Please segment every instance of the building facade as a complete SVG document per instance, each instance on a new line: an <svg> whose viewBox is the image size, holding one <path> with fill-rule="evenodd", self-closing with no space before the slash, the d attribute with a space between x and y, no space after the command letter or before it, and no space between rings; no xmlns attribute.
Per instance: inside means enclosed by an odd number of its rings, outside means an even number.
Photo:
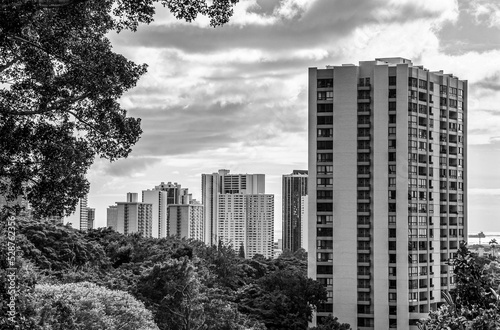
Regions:
<svg viewBox="0 0 500 330"><path fill-rule="evenodd" d="M261 194L265 193L265 174L229 174L230 170L220 169L218 173L206 174L202 174L202 203L204 206L204 213L205 243L211 245L217 244L219 204L219 194Z"/></svg>
<svg viewBox="0 0 500 330"><path fill-rule="evenodd" d="M112 229L117 230L118 220L118 209L117 205L112 205L107 208L107 220L106 218L107 223L107 227L111 227Z"/></svg>
<svg viewBox="0 0 500 330"><path fill-rule="evenodd" d="M357 329L416 329L416 322L442 301L441 291L453 289L453 275L446 262L456 254L460 241L466 239L467 227L467 82L442 71L432 72L403 58L383 58L352 65L332 66L325 69L309 68L309 188L309 235L308 275L326 285L329 300L318 308L317 319L332 314Z"/></svg>
<svg viewBox="0 0 500 330"><path fill-rule="evenodd" d="M307 195L307 185L308 171L294 170L291 174L283 175L282 180L282 224L283 246L284 249L288 249L294 252L301 248L305 248L301 243L301 237L305 223L301 211L301 198Z"/></svg>
<svg viewBox="0 0 500 330"><path fill-rule="evenodd" d="M88 208L87 211L87 229L94 229L95 227L95 208Z"/></svg>
<svg viewBox="0 0 500 330"><path fill-rule="evenodd" d="M190 204L176 204L168 206L169 214L169 231L170 235L175 235L181 238L193 239L203 241L204 237L203 218L203 205L195 201Z"/></svg>
<svg viewBox="0 0 500 330"><path fill-rule="evenodd" d="M116 230L120 233L125 234L140 233L145 237L152 237L152 204L146 203L138 202L138 193L127 193L127 202L117 202L117 223Z"/></svg>

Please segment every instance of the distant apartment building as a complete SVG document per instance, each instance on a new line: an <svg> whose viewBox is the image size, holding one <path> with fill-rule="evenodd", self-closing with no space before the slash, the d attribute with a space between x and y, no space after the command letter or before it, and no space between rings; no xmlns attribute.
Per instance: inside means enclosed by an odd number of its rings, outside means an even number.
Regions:
<svg viewBox="0 0 500 330"><path fill-rule="evenodd" d="M63 217L63 224L71 223L74 228L78 228L81 230L88 230L88 196L84 197L79 199L76 208L75 212L68 216ZM52 217L53 221L58 217Z"/></svg>
<svg viewBox="0 0 500 330"><path fill-rule="evenodd" d="M303 220L301 209L301 198L307 194L307 189L308 171L304 170L294 170L291 174L283 175L282 180L282 226L283 248L294 252L304 247L301 243L301 236L303 231L303 227L307 225Z"/></svg>
<svg viewBox="0 0 500 330"><path fill-rule="evenodd" d="M301 224L302 222L301 231L300 242L301 248L305 250L306 252L308 249L308 241L309 237L308 228L308 196L306 195L301 197Z"/></svg>
<svg viewBox="0 0 500 330"><path fill-rule="evenodd" d="M170 219L169 210L169 205L186 205L190 203L192 197L187 188L182 188L180 184L168 182L168 183L161 182L161 184L150 190L142 190L142 202L152 204L152 236L158 238L163 238L172 235L176 235L176 233L170 233L169 217Z"/></svg>
<svg viewBox="0 0 500 330"><path fill-rule="evenodd" d="M87 229L94 229L95 227L95 208L88 208L87 211Z"/></svg>
<svg viewBox="0 0 500 330"><path fill-rule="evenodd" d="M174 204L168 206L169 214L169 231L170 235L174 235L183 238L193 239L203 241L204 237L203 214L203 205L193 199L190 204Z"/></svg>
<svg viewBox="0 0 500 330"><path fill-rule="evenodd" d="M107 227L110 227L114 229L115 230L117 230L118 226L118 209L117 205L112 205L107 208Z"/></svg>
<svg viewBox="0 0 500 330"><path fill-rule="evenodd" d="M127 202L117 202L117 221L116 230L123 234L141 233L145 237L152 237L152 204L139 202L137 193L127 193Z"/></svg>
<svg viewBox="0 0 500 330"><path fill-rule="evenodd" d="M447 260L455 256L461 240L467 240L467 81L441 71L432 72L403 58L382 58L353 65L329 66L325 69L309 68L309 184L308 188L309 208L309 224L308 275L324 285L328 293L328 301L317 307L317 318L323 318L330 314L351 325L352 329L417 329L416 322L421 318L427 317L429 310L437 308L443 300L441 293L454 288L453 275Z"/></svg>
<svg viewBox="0 0 500 330"><path fill-rule="evenodd" d="M265 178L264 174L229 174L230 170L220 169L218 173L208 174L202 174L202 203L205 209L204 216L205 238L205 243L210 245L217 244L218 240L218 211L219 209L218 202L220 194L261 194L265 192Z"/></svg>
<svg viewBox="0 0 500 330"><path fill-rule="evenodd" d="M274 195L265 194L265 176L261 174L230 174L229 170L220 170L216 173L202 175L202 198L205 212L204 213L205 243L210 244L216 244L219 240L231 244L237 250L242 244L245 249L245 254L248 259L257 254L262 254L266 257L273 257L274 229Z"/></svg>

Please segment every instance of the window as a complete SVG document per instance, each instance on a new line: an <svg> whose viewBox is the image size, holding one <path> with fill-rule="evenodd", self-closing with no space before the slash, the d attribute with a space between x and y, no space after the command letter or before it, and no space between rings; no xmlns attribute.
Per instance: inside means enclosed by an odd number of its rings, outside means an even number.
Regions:
<svg viewBox="0 0 500 330"><path fill-rule="evenodd" d="M426 238L427 236L427 229L418 229L418 236L421 238Z"/></svg>
<svg viewBox="0 0 500 330"><path fill-rule="evenodd" d="M419 80L419 88L423 89L427 89L427 81L420 79Z"/></svg>
<svg viewBox="0 0 500 330"><path fill-rule="evenodd" d="M333 112L333 104L329 103L327 104L317 104L317 112Z"/></svg>
<svg viewBox="0 0 500 330"><path fill-rule="evenodd" d="M393 115L389 115L389 123L391 124L395 124L396 122L396 116L395 114Z"/></svg>
<svg viewBox="0 0 500 330"><path fill-rule="evenodd" d="M320 150L328 150L333 149L333 141L317 141L317 149Z"/></svg>
<svg viewBox="0 0 500 330"><path fill-rule="evenodd" d="M397 294L395 293L391 293L390 291L389 296L389 301L397 301Z"/></svg>
<svg viewBox="0 0 500 330"><path fill-rule="evenodd" d="M395 187L396 185L396 178L392 177L389 177L388 180L388 186L391 187Z"/></svg>
<svg viewBox="0 0 500 330"><path fill-rule="evenodd" d="M333 87L333 79L318 79L317 82L317 88L329 88Z"/></svg>
<svg viewBox="0 0 500 330"><path fill-rule="evenodd" d="M317 185L318 187L322 187L331 186L333 183L333 178L317 178Z"/></svg>
<svg viewBox="0 0 500 330"><path fill-rule="evenodd" d="M417 87L417 85L418 83L416 78L410 77L409 78L408 83L409 87Z"/></svg>
<svg viewBox="0 0 500 330"><path fill-rule="evenodd" d="M395 86L396 84L396 76L389 76L389 86Z"/></svg>
<svg viewBox="0 0 500 330"><path fill-rule="evenodd" d="M333 216L331 215L318 215L317 218L317 223L320 224L331 224L333 221Z"/></svg>
<svg viewBox="0 0 500 330"><path fill-rule="evenodd" d="M396 165L389 165L388 172L390 174L395 174L396 172Z"/></svg>
<svg viewBox="0 0 500 330"><path fill-rule="evenodd" d="M320 137L332 137L333 135L333 129L331 128L326 128L324 129L318 129L317 132L317 136Z"/></svg>
<svg viewBox="0 0 500 330"><path fill-rule="evenodd" d="M447 94L448 88L447 90L447 86L441 85L440 88L440 93L443 94Z"/></svg>
<svg viewBox="0 0 500 330"><path fill-rule="evenodd" d="M333 116L318 116L317 119L317 124L320 125L332 125L333 123Z"/></svg>
<svg viewBox="0 0 500 330"><path fill-rule="evenodd" d="M333 166L331 165L320 165L318 166L317 167L317 174L329 174L333 173Z"/></svg>
<svg viewBox="0 0 500 330"><path fill-rule="evenodd" d="M388 130L388 135L391 136L395 136L396 134L396 127L389 127Z"/></svg>
<svg viewBox="0 0 500 330"><path fill-rule="evenodd" d="M417 225L417 216L408 216L408 223L410 226L414 226Z"/></svg>
<svg viewBox="0 0 500 330"><path fill-rule="evenodd" d="M332 162L333 160L333 154L329 153L318 153L317 156L317 161L320 162Z"/></svg>
<svg viewBox="0 0 500 330"><path fill-rule="evenodd" d="M333 98L333 91L318 91L317 94L317 99L320 100L332 100Z"/></svg>
<svg viewBox="0 0 500 330"><path fill-rule="evenodd" d="M396 222L396 216L392 215L389 215L388 218L388 223L391 224L395 224Z"/></svg>
<svg viewBox="0 0 500 330"><path fill-rule="evenodd" d="M396 153L394 152L389 152L388 155L388 161L396 161Z"/></svg>
<svg viewBox="0 0 500 330"><path fill-rule="evenodd" d="M317 193L317 198L318 200L323 199L332 199L333 197L333 191L329 190L318 190Z"/></svg>
<svg viewBox="0 0 500 330"><path fill-rule="evenodd" d="M388 148L391 149L396 149L396 140L388 140Z"/></svg>
<svg viewBox="0 0 500 330"><path fill-rule="evenodd" d="M396 109L396 102L389 102L389 107L388 105L389 111L395 111Z"/></svg>

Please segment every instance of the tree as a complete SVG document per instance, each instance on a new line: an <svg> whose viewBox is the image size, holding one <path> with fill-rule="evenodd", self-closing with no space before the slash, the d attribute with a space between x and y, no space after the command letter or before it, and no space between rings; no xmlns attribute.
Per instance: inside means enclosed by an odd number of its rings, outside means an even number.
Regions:
<svg viewBox="0 0 500 330"><path fill-rule="evenodd" d="M497 262L487 258L481 258L470 252L467 248L465 243L461 243L456 258L452 260L456 282L456 288L450 292L441 292L445 303L436 310L429 313L429 317L420 321L419 326L420 330L457 329L496 329L500 328L500 298L498 294L498 285L500 282L498 271L499 267Z"/></svg>
<svg viewBox="0 0 500 330"><path fill-rule="evenodd" d="M479 240L479 244L481 244L481 238L485 238L486 237L484 233L482 231L480 232L479 232L477 236L478 236Z"/></svg>
<svg viewBox="0 0 500 330"><path fill-rule="evenodd" d="M328 315L321 323L316 326L308 329L311 330L351 330L350 324L346 323L341 323L339 322L337 317L333 317L332 315Z"/></svg>
<svg viewBox="0 0 500 330"><path fill-rule="evenodd" d="M239 0L214 0L210 5L204 0L14 0L0 2L0 151L0 194L14 200L20 196L25 196L39 216L70 214L74 210L78 200L88 192L89 185L85 175L96 156L112 161L127 156L141 135L140 119L129 117L118 101L124 92L134 87L139 79L146 71L146 64L138 65L113 51L107 36L108 32L126 29L135 30L140 23L151 23L155 10L154 3L160 3L171 11L176 18L193 21L199 14L209 16L212 27L226 23L232 14L232 6Z"/></svg>
<svg viewBox="0 0 500 330"><path fill-rule="evenodd" d="M496 253L497 242L498 241L494 238L490 240L489 244L491 248L492 252L492 256L494 257Z"/></svg>
<svg viewBox="0 0 500 330"><path fill-rule="evenodd" d="M245 251L243 243L241 243L239 250L238 256L243 259L245 258Z"/></svg>
<svg viewBox="0 0 500 330"><path fill-rule="evenodd" d="M113 330L158 330L150 311L145 308L143 304L126 292L107 289L88 282L57 285L37 285L35 289L34 302L36 312L35 323L43 329L90 330L106 329Z"/></svg>

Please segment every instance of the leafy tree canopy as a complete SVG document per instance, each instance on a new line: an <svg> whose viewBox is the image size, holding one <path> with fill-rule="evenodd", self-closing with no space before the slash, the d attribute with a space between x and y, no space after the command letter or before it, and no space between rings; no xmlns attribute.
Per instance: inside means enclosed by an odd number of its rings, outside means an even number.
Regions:
<svg viewBox="0 0 500 330"><path fill-rule="evenodd" d="M156 4L161 4L169 9L176 18L192 22L199 14L208 16L213 27L227 23L232 13L232 6L239 0L188 0L1 0L0 5L0 151L0 195L4 195L13 200L21 195L25 195L39 216L70 214L74 210L79 198L88 193L89 185L85 175L95 156L112 160L127 156L141 135L140 118L131 118L118 102L123 93L134 87L147 68L145 64L138 65L113 51L106 33L125 29L136 30L139 24L152 22Z"/></svg>

